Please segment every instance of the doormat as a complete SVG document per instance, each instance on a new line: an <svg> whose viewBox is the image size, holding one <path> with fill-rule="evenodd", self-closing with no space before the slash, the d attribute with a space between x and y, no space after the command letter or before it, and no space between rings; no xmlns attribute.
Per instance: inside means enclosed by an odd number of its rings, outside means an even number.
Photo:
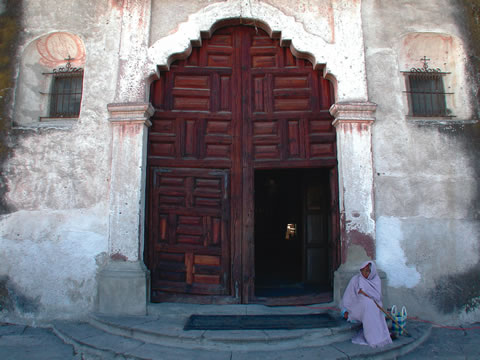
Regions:
<svg viewBox="0 0 480 360"><path fill-rule="evenodd" d="M322 328L338 326L341 322L340 319L336 319L326 312L319 314L291 315L191 315L185 325L183 330L244 330L267 329L303 329Z"/></svg>

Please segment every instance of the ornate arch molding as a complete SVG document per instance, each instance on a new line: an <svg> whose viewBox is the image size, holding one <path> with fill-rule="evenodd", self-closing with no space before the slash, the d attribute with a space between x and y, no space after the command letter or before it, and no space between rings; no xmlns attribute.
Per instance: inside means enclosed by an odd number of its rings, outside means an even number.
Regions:
<svg viewBox="0 0 480 360"><path fill-rule="evenodd" d="M244 24L258 27L265 31L273 38L280 39L281 46L288 46L295 56L310 60L315 67L334 63L336 45L329 43L320 36L305 31L304 25L293 17L285 14L277 8L259 1L252 1L247 4L239 1L229 1L213 4L194 14L190 15L187 21L180 24L176 32L155 42L148 50L148 62L147 67L151 76L159 70L168 70L171 63L178 59L183 59L189 56L192 46L201 46L203 38L209 37L218 29L225 26ZM334 73L326 65L323 74Z"/></svg>

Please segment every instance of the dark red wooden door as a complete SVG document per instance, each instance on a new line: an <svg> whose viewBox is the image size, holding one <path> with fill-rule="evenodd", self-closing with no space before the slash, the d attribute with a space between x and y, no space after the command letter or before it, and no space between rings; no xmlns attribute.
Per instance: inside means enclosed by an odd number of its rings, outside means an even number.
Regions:
<svg viewBox="0 0 480 360"><path fill-rule="evenodd" d="M147 264L151 272L152 301L160 301L166 299L212 296L206 301L246 302L253 297L254 274L253 257L253 180L254 168L336 167L335 133L328 110L331 103L331 86L312 65L309 61L294 57L289 48L279 46L279 40L272 39L264 32L251 27L238 26L220 29L200 47L194 47L188 59L174 62L151 87L151 100L156 110L149 133L148 152L148 238L146 254Z"/></svg>

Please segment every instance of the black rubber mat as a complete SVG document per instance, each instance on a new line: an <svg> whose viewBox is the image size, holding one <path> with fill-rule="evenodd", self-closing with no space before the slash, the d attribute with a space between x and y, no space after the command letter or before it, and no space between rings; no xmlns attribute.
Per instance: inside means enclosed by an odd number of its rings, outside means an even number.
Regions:
<svg viewBox="0 0 480 360"><path fill-rule="evenodd" d="M332 327L337 326L341 323L340 319L336 319L326 312L319 314L291 315L191 315L185 325L184 330L242 330L265 329L306 329Z"/></svg>

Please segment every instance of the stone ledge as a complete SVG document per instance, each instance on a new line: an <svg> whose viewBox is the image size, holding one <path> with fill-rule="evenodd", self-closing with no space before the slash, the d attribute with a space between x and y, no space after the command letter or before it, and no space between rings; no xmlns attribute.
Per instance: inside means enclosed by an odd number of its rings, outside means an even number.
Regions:
<svg viewBox="0 0 480 360"><path fill-rule="evenodd" d="M335 119L332 124L336 126L341 123L363 123L370 124L376 120L374 114L376 110L377 104L370 102L340 102L333 104L330 108L330 113Z"/></svg>
<svg viewBox="0 0 480 360"><path fill-rule="evenodd" d="M110 115L109 121L112 123L129 123L144 122L146 126L151 126L151 123L149 119L154 113L155 111L151 103L113 103L106 105Z"/></svg>

